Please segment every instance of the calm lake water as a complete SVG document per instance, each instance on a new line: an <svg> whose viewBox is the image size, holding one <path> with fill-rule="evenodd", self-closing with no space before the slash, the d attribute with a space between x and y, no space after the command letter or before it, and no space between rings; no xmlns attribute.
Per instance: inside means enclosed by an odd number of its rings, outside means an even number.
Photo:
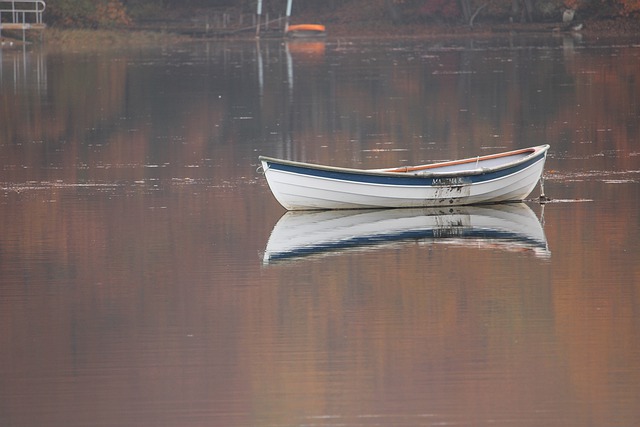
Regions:
<svg viewBox="0 0 640 427"><path fill-rule="evenodd" d="M120 52L47 53L36 50L0 50L0 425L14 427L71 426L640 426L640 40L601 40L568 36L504 37L476 40L329 40L321 42L200 42L185 46ZM554 200L543 206L533 200L511 206L455 209L443 213L426 210L288 214L276 203L257 167L259 154L352 167L380 167L489 154L543 143L551 144L544 182L545 194Z"/></svg>

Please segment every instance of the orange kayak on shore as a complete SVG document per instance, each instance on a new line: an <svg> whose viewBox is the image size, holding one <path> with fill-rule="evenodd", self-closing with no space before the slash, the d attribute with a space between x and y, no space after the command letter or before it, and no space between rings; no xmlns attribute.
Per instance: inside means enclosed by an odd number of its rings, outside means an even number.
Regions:
<svg viewBox="0 0 640 427"><path fill-rule="evenodd" d="M299 24L295 25L290 25L286 31L286 35L292 37L317 37L326 35L326 29L324 25L316 24Z"/></svg>

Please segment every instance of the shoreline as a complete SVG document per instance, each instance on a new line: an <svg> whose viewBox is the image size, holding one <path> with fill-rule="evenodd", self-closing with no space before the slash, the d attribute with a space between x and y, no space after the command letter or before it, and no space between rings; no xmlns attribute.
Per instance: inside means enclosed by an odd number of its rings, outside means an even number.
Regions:
<svg viewBox="0 0 640 427"><path fill-rule="evenodd" d="M414 39L418 38L433 39L476 37L481 38L505 35L543 35L576 34L591 38L629 38L636 37L640 43L640 20L620 19L590 21L584 22L581 31L573 31L568 27L563 28L561 23L546 22L540 23L481 23L474 26L436 24L430 25L395 25L379 21L327 24L327 39ZM197 42L199 41L256 40L255 32L249 31L238 33L212 33L204 37L182 34L180 29L155 28L141 25L133 25L128 27L105 29L72 29L50 28L37 32L28 32L27 43L31 45L40 45L55 51L89 51L93 50L138 48ZM5 32L0 39L3 48L23 46L21 31Z"/></svg>

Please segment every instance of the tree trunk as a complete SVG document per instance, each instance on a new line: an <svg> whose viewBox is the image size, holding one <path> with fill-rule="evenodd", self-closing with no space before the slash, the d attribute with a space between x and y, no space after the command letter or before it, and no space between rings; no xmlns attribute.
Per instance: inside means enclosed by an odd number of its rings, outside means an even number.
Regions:
<svg viewBox="0 0 640 427"><path fill-rule="evenodd" d="M533 9L534 11L533 5L533 1L531 0L523 0L526 16L527 22L532 22L533 20Z"/></svg>
<svg viewBox="0 0 640 427"><path fill-rule="evenodd" d="M459 0L459 4L462 14L465 23L469 23L472 15L471 8L470 0Z"/></svg>
<svg viewBox="0 0 640 427"><path fill-rule="evenodd" d="M402 17L397 5L395 4L393 0L386 0L386 5L393 24L400 24L402 21Z"/></svg>
<svg viewBox="0 0 640 427"><path fill-rule="evenodd" d="M521 22L533 22L533 13L534 9L533 4L533 0L512 0L511 16L513 20L517 19Z"/></svg>

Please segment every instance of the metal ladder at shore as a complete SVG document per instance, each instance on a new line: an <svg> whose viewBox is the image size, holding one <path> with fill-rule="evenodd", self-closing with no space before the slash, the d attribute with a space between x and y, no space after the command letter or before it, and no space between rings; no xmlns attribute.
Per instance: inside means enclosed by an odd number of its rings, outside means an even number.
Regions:
<svg viewBox="0 0 640 427"><path fill-rule="evenodd" d="M0 0L0 36L2 36L2 30L22 30L24 39L26 30L43 30L46 26L43 22L43 14L46 7L45 1L41 0Z"/></svg>

